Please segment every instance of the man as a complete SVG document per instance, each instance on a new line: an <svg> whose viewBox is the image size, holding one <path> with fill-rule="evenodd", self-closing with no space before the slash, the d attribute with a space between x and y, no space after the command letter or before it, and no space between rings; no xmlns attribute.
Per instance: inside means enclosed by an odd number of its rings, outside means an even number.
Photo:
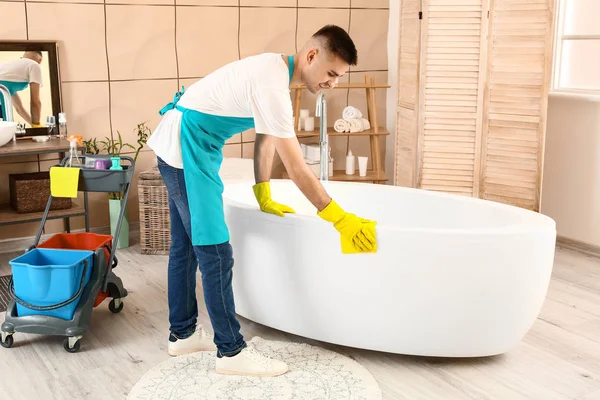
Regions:
<svg viewBox="0 0 600 400"><path fill-rule="evenodd" d="M29 124L33 127L40 127L41 110L42 106L40 96L40 88L42 84L42 71L40 65L43 59L41 51L26 51L20 59L9 61L0 65L0 84L7 88L12 98L13 105L17 113ZM17 92L21 91L30 86L30 108L31 116L25 108ZM6 105L2 104L0 107L0 118L5 119L7 114Z"/></svg>
<svg viewBox="0 0 600 400"><path fill-rule="evenodd" d="M254 127L257 133L255 148L255 195L262 211L282 216L295 210L271 200L269 181L275 149L280 156L292 180L318 210L318 215L332 223L340 233L342 241L354 252L375 251L375 222L346 213L329 196L304 161L294 129L294 121L289 86L293 83L302 83L313 93L333 87L357 60L355 45L344 30L336 26L325 26L310 39L299 53L289 57L270 53L253 56L228 64L193 85L185 93L177 92L174 100L160 111L163 119L147 143L157 153L159 169L168 189L172 240L168 270L168 293L171 330L169 341L169 354L176 355L217 348L216 369L218 373L256 376L275 376L287 372L287 364L262 355L245 343L235 312L232 284L233 257L223 210L223 185L218 175L225 141L233 135ZM195 325L198 313L195 292L196 267L199 262L205 300L215 337Z"/></svg>

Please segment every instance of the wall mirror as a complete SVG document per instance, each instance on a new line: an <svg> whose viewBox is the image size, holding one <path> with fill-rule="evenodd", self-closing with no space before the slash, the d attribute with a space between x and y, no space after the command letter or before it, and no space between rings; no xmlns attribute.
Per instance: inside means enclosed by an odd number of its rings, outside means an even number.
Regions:
<svg viewBox="0 0 600 400"><path fill-rule="evenodd" d="M61 100L57 41L0 41L0 118L22 123L28 128L35 122L44 127L53 115L56 124L58 121L58 115L61 110ZM31 102L32 96L39 98L39 102ZM6 99L8 90L11 99ZM39 89L38 96L34 92ZM35 120L39 114L39 122ZM34 120L32 121L32 112Z"/></svg>

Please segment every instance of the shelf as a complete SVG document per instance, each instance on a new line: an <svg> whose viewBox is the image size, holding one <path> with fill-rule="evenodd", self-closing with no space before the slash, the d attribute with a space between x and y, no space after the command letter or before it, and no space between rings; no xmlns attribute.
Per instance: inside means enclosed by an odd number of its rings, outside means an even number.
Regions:
<svg viewBox="0 0 600 400"><path fill-rule="evenodd" d="M363 89L376 88L374 89L381 88L390 88L390 85L380 84L375 84L355 83L341 83L334 87L333 90L337 89ZM306 89L306 85L299 85L290 85L290 89ZM332 89L325 89L328 90L332 90Z"/></svg>
<svg viewBox="0 0 600 400"><path fill-rule="evenodd" d="M38 143L31 140L31 138L18 138L17 141L11 141L3 146L0 146L0 157L9 156L35 155L47 153L68 153L70 149L70 142L65 139L52 138L46 142ZM84 147L79 147L78 150L84 150Z"/></svg>
<svg viewBox="0 0 600 400"><path fill-rule="evenodd" d="M368 136L375 135L379 136L390 135L390 133L383 127L378 127L378 132L374 132L373 128L359 132L338 132L333 129L333 127L329 127L327 132L329 136ZM308 132L304 131L296 132L297 138L304 138L319 137L320 135L318 128L319 127L315 127L315 131Z"/></svg>
<svg viewBox="0 0 600 400"><path fill-rule="evenodd" d="M365 177L359 176L359 171L357 170L354 175L346 175L344 170L334 170L333 176L328 179L334 181L359 182L384 182L390 180L385 177L384 173L379 174L375 171L368 171Z"/></svg>
<svg viewBox="0 0 600 400"><path fill-rule="evenodd" d="M34 222L41 221L44 213L43 212L27 213L18 213L9 205L0 205L0 225L6 225L18 223ZM78 216L85 216L85 208L74 203L73 201L71 209L59 210L53 210L49 212L47 220Z"/></svg>
<svg viewBox="0 0 600 400"><path fill-rule="evenodd" d="M354 175L346 175L344 170L334 170L333 176L328 178L330 181L351 182L385 182L389 180L383 173L379 174L375 171L367 171L367 175L364 177L359 176L358 169ZM285 170L282 175L282 179L289 179L289 176Z"/></svg>

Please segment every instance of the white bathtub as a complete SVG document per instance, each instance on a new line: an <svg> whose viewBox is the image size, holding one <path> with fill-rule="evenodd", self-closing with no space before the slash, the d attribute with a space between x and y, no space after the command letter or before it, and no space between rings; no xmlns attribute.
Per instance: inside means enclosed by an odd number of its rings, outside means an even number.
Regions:
<svg viewBox="0 0 600 400"><path fill-rule="evenodd" d="M552 271L556 234L554 221L543 215L503 204L455 195L392 186L334 182L325 182L328 192L346 211L377 221L378 252L374 254L345 255L341 253L338 233L331 224L316 217L316 210L290 180L272 180L272 198L296 208L297 214L279 217L259 211L253 195L252 181L227 184L224 193L226 218L230 230L235 262L233 284L237 311L239 315L261 324L312 339L353 347L402 354L453 357L489 356L507 352L519 344L534 322L544 301Z"/></svg>

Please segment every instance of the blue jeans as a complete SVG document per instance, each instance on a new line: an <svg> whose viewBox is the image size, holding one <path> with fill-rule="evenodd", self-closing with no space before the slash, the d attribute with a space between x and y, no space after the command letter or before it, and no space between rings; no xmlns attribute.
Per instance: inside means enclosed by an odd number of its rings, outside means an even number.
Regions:
<svg viewBox="0 0 600 400"><path fill-rule="evenodd" d="M240 332L240 325L236 317L232 284L232 270L234 263L231 244L227 242L215 245L193 246L191 239L191 218L184 174L183 170L170 166L158 157L158 167L168 192L171 230L171 243L168 266L168 295L170 330L177 339L185 339L195 332L198 314L196 291L196 267L200 267L205 302L214 332L214 339L218 352L218 356L233 356L247 346Z"/></svg>

